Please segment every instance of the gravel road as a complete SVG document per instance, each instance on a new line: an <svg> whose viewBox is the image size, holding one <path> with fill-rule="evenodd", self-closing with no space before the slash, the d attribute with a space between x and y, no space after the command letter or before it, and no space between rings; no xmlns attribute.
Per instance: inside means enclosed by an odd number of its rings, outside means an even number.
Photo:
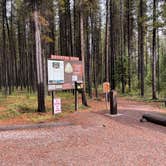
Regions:
<svg viewBox="0 0 166 166"><path fill-rule="evenodd" d="M140 124L139 120L143 112L149 111L153 111L155 107L139 104L136 108L134 102L130 102L126 105L124 105L123 100L119 102L119 112L123 114L122 116L111 118L105 115L106 111L99 110L97 109L99 105L104 107L104 103L94 102L92 109L89 111L77 112L62 120L65 121L69 121L74 125L57 126L35 129L29 129L6 131L0 131L0 166L22 166L26 165L35 166L106 166L166 166L166 128L161 126L145 122Z"/></svg>

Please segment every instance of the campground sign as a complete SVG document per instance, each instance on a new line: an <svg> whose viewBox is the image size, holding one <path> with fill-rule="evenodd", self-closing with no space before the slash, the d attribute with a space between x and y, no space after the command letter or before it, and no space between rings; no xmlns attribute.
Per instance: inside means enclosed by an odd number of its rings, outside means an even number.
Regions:
<svg viewBox="0 0 166 166"><path fill-rule="evenodd" d="M82 66L82 62L78 60L80 59L77 57L71 57L65 56L51 55L51 57L52 58L48 59L48 89L49 91L64 90L74 89L74 82L81 82L82 80L83 73Z"/></svg>

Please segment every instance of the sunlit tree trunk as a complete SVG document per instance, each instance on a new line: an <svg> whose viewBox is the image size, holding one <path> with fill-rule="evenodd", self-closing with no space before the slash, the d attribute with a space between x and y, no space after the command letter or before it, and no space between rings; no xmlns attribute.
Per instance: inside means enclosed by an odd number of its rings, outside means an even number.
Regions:
<svg viewBox="0 0 166 166"><path fill-rule="evenodd" d="M45 112L45 103L44 84L43 67L42 57L41 46L41 39L40 34L39 19L37 5L37 4L36 0L35 1L35 9L34 13L35 29L35 34L36 50L36 59L37 75L37 84L38 100L38 112Z"/></svg>

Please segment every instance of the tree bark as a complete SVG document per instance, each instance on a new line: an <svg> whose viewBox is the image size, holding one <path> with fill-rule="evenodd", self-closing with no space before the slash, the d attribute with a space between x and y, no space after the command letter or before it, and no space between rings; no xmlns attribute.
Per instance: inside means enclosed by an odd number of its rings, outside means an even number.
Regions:
<svg viewBox="0 0 166 166"><path fill-rule="evenodd" d="M125 93L125 89L124 74L124 69L125 71L124 66L124 53L125 55L124 50L125 50L124 45L124 39L125 41L124 36L124 31L123 24L124 26L123 17L123 13L124 9L123 6L123 2L124 1L120 0L120 52L121 66L121 79L122 91L123 95Z"/></svg>
<svg viewBox="0 0 166 166"><path fill-rule="evenodd" d="M138 81L140 86L141 92L141 96L144 96L144 4L143 0L140 0L139 5L138 23L138 64L139 62L138 67L138 78L139 76L138 80L139 79Z"/></svg>
<svg viewBox="0 0 166 166"><path fill-rule="evenodd" d="M152 47L152 97L153 99L157 99L157 93L156 95L157 87L156 89L157 83L156 68L156 61L157 63L156 54L156 24L155 26L156 22L156 0L153 0L153 39L152 44L153 42Z"/></svg>
<svg viewBox="0 0 166 166"><path fill-rule="evenodd" d="M35 33L36 49L36 59L37 75L37 84L38 100L38 112L45 112L45 98L44 85L43 68L42 56L41 49L41 42L40 31L38 15L37 3L36 0L35 1L35 9L34 13L35 29Z"/></svg>
<svg viewBox="0 0 166 166"><path fill-rule="evenodd" d="M114 44L115 40L115 34L114 25L115 27L114 22L114 9L115 3L114 5L114 0L111 0L110 3L110 58L109 62L111 62L110 67L111 65L110 80L111 90L115 90L115 42Z"/></svg>
<svg viewBox="0 0 166 166"><path fill-rule="evenodd" d="M108 61L109 47L109 0L106 0L106 21L105 36L105 81L109 81L109 68Z"/></svg>
<svg viewBox="0 0 166 166"><path fill-rule="evenodd" d="M81 10L80 23L81 37L81 55L82 59L83 73L83 83L82 98L82 104L86 106L88 106L86 97L86 93L85 80L85 48L84 33L84 24L83 17L83 13Z"/></svg>

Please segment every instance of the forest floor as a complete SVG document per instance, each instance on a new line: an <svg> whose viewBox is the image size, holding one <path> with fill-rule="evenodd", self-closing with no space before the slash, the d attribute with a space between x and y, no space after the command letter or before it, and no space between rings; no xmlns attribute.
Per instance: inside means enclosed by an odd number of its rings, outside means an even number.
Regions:
<svg viewBox="0 0 166 166"><path fill-rule="evenodd" d="M29 94L22 92L17 92L14 94L6 97L1 94L0 95L0 125L7 125L20 124L39 123L54 121L56 121L61 118L73 112L74 112L74 96L70 93L62 93L56 94L56 97L61 98L62 104L62 110L63 110L62 114L57 114L59 115L52 116L52 101L51 96L47 96L45 101L46 105L46 112L44 113L39 113L36 111L37 107L37 99L36 94ZM85 108L84 107L80 105L79 109ZM67 99L71 98L70 99L70 100Z"/></svg>
<svg viewBox="0 0 166 166"><path fill-rule="evenodd" d="M166 113L165 109L161 109L158 103L149 103L129 100L123 97L118 97L118 112L122 114L121 116L113 117L106 116L107 111L106 109L106 105L103 98L99 100L89 100L90 107L87 109L83 109L79 111L67 114L56 120L56 123L61 123L61 125L57 127L54 126L27 130L0 131L0 157L1 165L61 165L67 166L71 165L90 166L94 165L115 166L165 166L166 160L166 127L147 122L141 123L140 119L143 114L147 112L160 113ZM62 125L67 121L69 125Z"/></svg>
<svg viewBox="0 0 166 166"><path fill-rule="evenodd" d="M49 122L55 122L68 119L72 120L75 115L74 110L74 96L70 93L60 93L56 95L58 96L56 97L61 98L62 102L62 114L57 114L59 115L52 116L52 112L51 97L47 97L46 100L46 113L37 113L35 109L37 108L36 97L35 95L16 95L10 96L6 98L0 98L0 125L26 124L40 123ZM134 99L130 97L118 97L118 112L122 114L124 114L124 116L131 116L134 118L141 118L142 115L147 112L153 112L166 115L166 108L162 108L161 106L161 102L151 102L137 101L136 101L135 97ZM104 114L108 113L104 99L103 95L100 95L100 99L96 100L89 99L88 102L89 107L83 107L79 98L79 112L96 112L100 114ZM81 116L81 119L79 119L80 123L85 120Z"/></svg>

